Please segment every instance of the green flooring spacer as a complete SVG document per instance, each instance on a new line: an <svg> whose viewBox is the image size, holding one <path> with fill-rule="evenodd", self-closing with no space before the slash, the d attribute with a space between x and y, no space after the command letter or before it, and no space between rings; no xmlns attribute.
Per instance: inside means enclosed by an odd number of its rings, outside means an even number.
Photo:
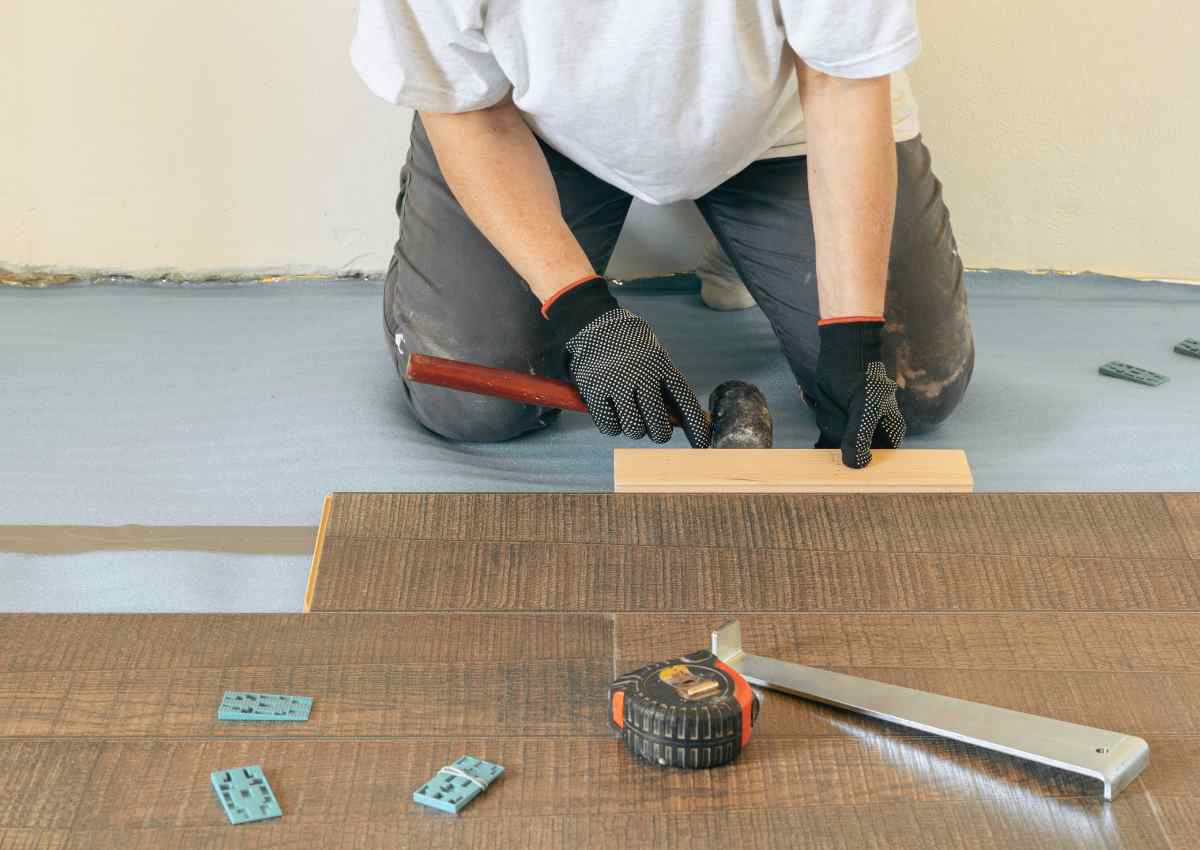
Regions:
<svg viewBox="0 0 1200 850"><path fill-rule="evenodd" d="M249 692L226 691L218 710L218 721L308 721L314 699L310 697Z"/></svg>
<svg viewBox="0 0 1200 850"><path fill-rule="evenodd" d="M470 756L463 756L451 765L438 771L436 775L413 793L413 801L454 815L459 812L505 771L501 765L489 763Z"/></svg>
<svg viewBox="0 0 1200 850"><path fill-rule="evenodd" d="M220 803L230 822L234 825L265 820L283 816L260 765L253 765L234 769L212 772L211 777L212 785Z"/></svg>
<svg viewBox="0 0 1200 850"><path fill-rule="evenodd" d="M1188 338L1175 345L1174 351L1178 353L1193 357L1200 358L1200 339Z"/></svg>
<svg viewBox="0 0 1200 850"><path fill-rule="evenodd" d="M1169 380L1166 376L1125 363L1117 361L1111 361L1099 367L1099 374L1106 376L1126 380L1153 387L1164 384Z"/></svg>

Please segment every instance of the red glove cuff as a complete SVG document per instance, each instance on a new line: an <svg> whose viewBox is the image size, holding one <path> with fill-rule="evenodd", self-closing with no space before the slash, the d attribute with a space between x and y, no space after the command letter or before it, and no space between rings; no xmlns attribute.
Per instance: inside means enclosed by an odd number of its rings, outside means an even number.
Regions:
<svg viewBox="0 0 1200 850"><path fill-rule="evenodd" d="M884 322L884 316L849 316L847 317L835 317L822 319L818 321L818 327L841 324L876 322L880 323Z"/></svg>

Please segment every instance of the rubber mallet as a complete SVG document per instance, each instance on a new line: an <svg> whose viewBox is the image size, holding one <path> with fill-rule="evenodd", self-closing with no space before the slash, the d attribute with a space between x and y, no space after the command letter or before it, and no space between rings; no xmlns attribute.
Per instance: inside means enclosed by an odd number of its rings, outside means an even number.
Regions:
<svg viewBox="0 0 1200 850"><path fill-rule="evenodd" d="M427 355L410 354L404 374L405 380L546 407L586 413L587 408L574 385L566 381ZM709 399L709 415L712 426L711 448L770 448L772 444L772 423L765 397L758 388L748 383L734 380L725 382L714 389ZM679 426L679 419L672 414L671 422Z"/></svg>

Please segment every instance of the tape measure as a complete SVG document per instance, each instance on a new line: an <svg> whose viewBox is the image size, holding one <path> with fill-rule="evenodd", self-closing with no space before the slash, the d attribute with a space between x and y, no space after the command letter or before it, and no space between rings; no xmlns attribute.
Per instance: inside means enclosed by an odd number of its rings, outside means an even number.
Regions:
<svg viewBox="0 0 1200 850"><path fill-rule="evenodd" d="M651 664L619 677L609 687L610 723L630 749L639 756L662 766L694 769L715 767L733 761L747 744L758 713L759 699L743 677L706 649L688 656Z"/></svg>

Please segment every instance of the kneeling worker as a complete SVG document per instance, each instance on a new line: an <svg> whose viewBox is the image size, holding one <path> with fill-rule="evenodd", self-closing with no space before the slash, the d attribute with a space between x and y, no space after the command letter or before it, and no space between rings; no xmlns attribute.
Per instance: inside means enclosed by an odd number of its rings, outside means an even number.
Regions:
<svg viewBox="0 0 1200 850"><path fill-rule="evenodd" d="M929 428L952 413L971 378L974 350L958 253L903 69L920 53L920 38L912 0L713 0L564 3L535 0L361 0L352 57L359 74L376 95L416 110L396 208L400 226L385 288L385 331L401 374L410 351L573 380L601 433L666 442L672 433L668 412L677 413L693 446L708 440L701 404L646 320L620 306L603 275L634 196L654 205L692 199L773 327L805 400L815 411L822 447L841 447L848 466L868 464L871 447L895 447L909 433ZM451 440L502 441L549 425L557 411L405 382L404 391L419 422Z"/></svg>

